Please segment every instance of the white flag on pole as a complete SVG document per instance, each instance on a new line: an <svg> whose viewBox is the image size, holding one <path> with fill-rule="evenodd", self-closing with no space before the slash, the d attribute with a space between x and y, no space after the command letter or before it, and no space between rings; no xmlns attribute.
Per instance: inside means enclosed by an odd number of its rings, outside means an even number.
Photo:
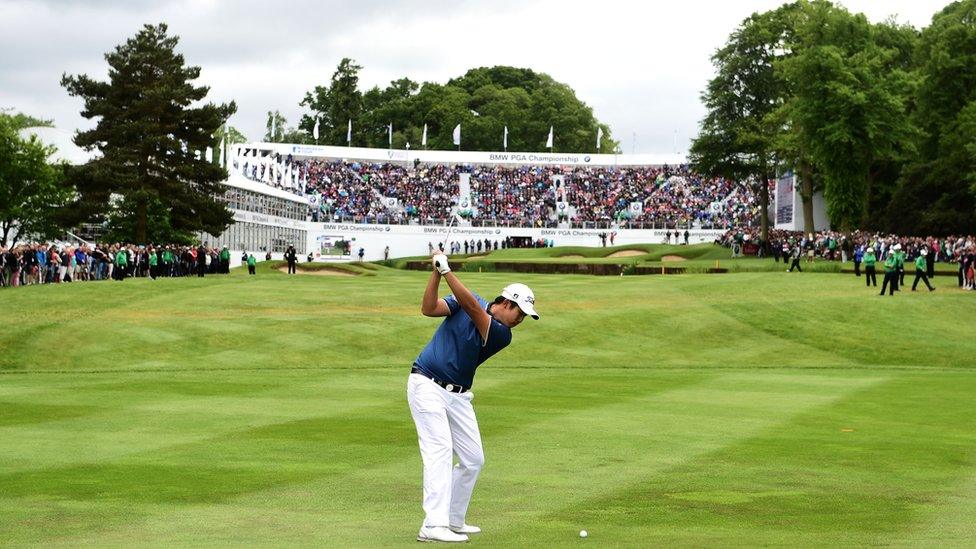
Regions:
<svg viewBox="0 0 976 549"><path fill-rule="evenodd" d="M508 125L504 126L503 139L503 149L507 149L507 143L508 131L507 126Z"/></svg>
<svg viewBox="0 0 976 549"><path fill-rule="evenodd" d="M351 143L351 136L352 128L351 119L349 119L347 129L347 143Z"/></svg>
<svg viewBox="0 0 976 549"><path fill-rule="evenodd" d="M598 127L596 146L597 152L599 153L603 134L602 127Z"/></svg>
<svg viewBox="0 0 976 549"><path fill-rule="evenodd" d="M388 126L388 143L391 148L392 146L393 126L392 121Z"/></svg>
<svg viewBox="0 0 976 549"><path fill-rule="evenodd" d="M461 124L457 124L453 131L453 144L459 146L461 142Z"/></svg>
<svg viewBox="0 0 976 549"><path fill-rule="evenodd" d="M319 138L319 127L320 120L319 122L319 118L317 115L313 131L313 138L317 141Z"/></svg>
<svg viewBox="0 0 976 549"><path fill-rule="evenodd" d="M271 127L271 135L270 133L271 140L273 143L276 139L276 118L274 114L272 114Z"/></svg>
<svg viewBox="0 0 976 549"><path fill-rule="evenodd" d="M227 165L227 155L225 149L225 140L223 136L219 144L219 149L220 158L222 166L226 169Z"/></svg>
<svg viewBox="0 0 976 549"><path fill-rule="evenodd" d="M213 148L211 147L207 147L205 155L206 160L209 164L213 162Z"/></svg>
<svg viewBox="0 0 976 549"><path fill-rule="evenodd" d="M425 147L427 146L427 124L425 123L423 128L422 141L422 146Z"/></svg>
<svg viewBox="0 0 976 549"><path fill-rule="evenodd" d="M553 146L553 126L550 126L550 130L548 136L547 141L545 146L548 148L552 148Z"/></svg>

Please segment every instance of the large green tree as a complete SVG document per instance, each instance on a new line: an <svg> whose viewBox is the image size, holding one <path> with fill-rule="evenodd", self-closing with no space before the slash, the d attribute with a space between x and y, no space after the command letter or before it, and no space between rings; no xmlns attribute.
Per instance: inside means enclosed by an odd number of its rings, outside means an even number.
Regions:
<svg viewBox="0 0 976 549"><path fill-rule="evenodd" d="M833 226L845 230L867 225L891 192L892 183L913 152L916 132L909 115L915 87L912 56L918 38L915 29L890 22L872 24L862 15L852 13L826 0L800 0L746 19L713 58L717 72L702 97L708 111L691 151L692 160L704 173L763 182L758 190L764 213L768 203L765 183L777 168L796 172L808 232L813 231L813 194L822 189ZM766 218L762 217L762 233L767 235Z"/></svg>
<svg viewBox="0 0 976 549"><path fill-rule="evenodd" d="M934 16L931 24L921 32L916 58L920 80L914 121L922 131L918 141L919 154L904 171L891 201L887 217L890 230L904 233L927 234L972 234L976 229L976 112L976 0L953 2Z"/></svg>
<svg viewBox="0 0 976 549"><path fill-rule="evenodd" d="M50 238L63 233L62 212L75 193L64 182L64 166L50 162L50 157L55 151L53 147L44 144L34 135L23 137L17 132L26 126L37 126L36 120L31 120L27 117L0 113L0 244L5 246L24 237Z"/></svg>
<svg viewBox="0 0 976 549"><path fill-rule="evenodd" d="M699 135L692 142L690 160L699 172L741 181L751 180L760 201L761 239L768 243L769 219L767 215L769 196L767 181L775 177L778 163L775 147L778 129L771 114L786 100L787 88L776 72L774 64L787 55L786 44L792 31L790 13L791 5L780 9L751 15L731 34L725 45L713 55L712 61L717 73L709 82L701 98L708 112L701 123Z"/></svg>
<svg viewBox="0 0 976 549"><path fill-rule="evenodd" d="M863 14L855 14L824 0L800 1L791 46L792 54L777 62L785 78L791 85L791 93L782 107L788 127L823 178L827 212L834 227L846 231L862 226L873 176L872 166L902 158L909 152L914 131L907 114L914 83L911 73L901 68L898 63L904 52L878 41L879 29L870 23Z"/></svg>
<svg viewBox="0 0 976 549"><path fill-rule="evenodd" d="M454 149L452 130L459 123L462 127L462 149L468 150L496 151L502 149L504 130L508 127L508 150L544 150L549 128L553 127L555 152L595 152L597 130L602 128L603 136L599 153L613 153L620 147L613 139L609 127L596 119L591 108L577 98L570 86L555 81L550 76L527 69L500 66L471 69L467 73L444 84L429 82L420 84L407 78L396 79L384 88L375 87L360 94L357 87L360 66L345 58L337 69L329 86L318 86L307 94L301 105L311 110L302 119L300 128L310 136L316 119L320 120L320 144L345 145L347 121L353 120L353 144L374 147L389 146L389 125L393 126L393 147L420 148L425 123L427 127L428 149Z"/></svg>
<svg viewBox="0 0 976 549"><path fill-rule="evenodd" d="M217 131L236 110L236 104L201 104L210 88L192 84L200 76L200 68L186 65L184 57L175 51L179 38L168 34L166 24L146 25L134 36L105 56L109 69L109 81L97 81L86 75L64 75L61 82L69 94L84 99L83 117L97 120L96 128L78 133L74 142L87 150L97 149L102 155L70 173L82 195L79 205L88 214L106 216L115 211L130 211L134 221L129 239L139 243L161 239L174 233L185 235L202 230L219 236L232 222L232 214L215 196L221 192L220 182L226 179L228 173L217 164L206 161L203 151L218 144ZM149 219L158 221L150 226Z"/></svg>
<svg viewBox="0 0 976 549"><path fill-rule="evenodd" d="M305 96L300 105L309 109L311 113L303 116L297 127L311 137L317 117L319 121L319 143L329 145L346 145L348 122L352 119L354 126L359 120L362 109L363 97L359 87L359 71L363 68L350 58L343 58L332 76L329 84L317 86ZM351 145L363 145L361 133L354 132Z"/></svg>

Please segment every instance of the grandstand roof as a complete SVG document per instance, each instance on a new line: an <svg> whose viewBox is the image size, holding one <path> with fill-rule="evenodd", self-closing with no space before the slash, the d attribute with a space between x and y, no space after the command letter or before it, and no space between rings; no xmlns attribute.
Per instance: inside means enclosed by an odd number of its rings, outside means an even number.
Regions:
<svg viewBox="0 0 976 549"><path fill-rule="evenodd" d="M290 155L294 156L328 158L374 162L411 162L418 160L425 163L440 164L478 164L593 166L652 166L685 164L687 160L683 154L608 154L528 152L496 152L386 149L306 145L262 142L240 145L241 149L255 149L276 152L284 156Z"/></svg>

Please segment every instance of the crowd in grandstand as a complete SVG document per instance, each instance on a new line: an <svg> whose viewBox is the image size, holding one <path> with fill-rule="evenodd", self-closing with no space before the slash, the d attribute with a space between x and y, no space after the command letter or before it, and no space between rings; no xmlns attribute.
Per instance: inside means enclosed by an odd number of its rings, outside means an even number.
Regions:
<svg viewBox="0 0 976 549"><path fill-rule="evenodd" d="M222 250L203 246L163 245L138 246L127 244L83 244L73 245L37 243L0 248L0 285L13 287L37 284L52 284L110 279L120 281L133 277L168 277L203 276L207 274L229 273L230 252L225 246ZM247 263L250 256L245 253L241 263Z"/></svg>
<svg viewBox="0 0 976 549"><path fill-rule="evenodd" d="M474 225L493 224L545 227L554 227L561 221L590 226L608 226L612 223L638 227L727 227L753 224L758 214L758 205L750 184L700 176L686 166L614 167L591 167L416 164L412 166L319 159L298 159L288 156L260 164L239 163L240 173L253 180L312 197L313 218L387 223L436 222L450 218L452 210L472 210ZM471 205L460 204L459 180L462 173L470 173ZM293 174L269 178L269 174Z"/></svg>

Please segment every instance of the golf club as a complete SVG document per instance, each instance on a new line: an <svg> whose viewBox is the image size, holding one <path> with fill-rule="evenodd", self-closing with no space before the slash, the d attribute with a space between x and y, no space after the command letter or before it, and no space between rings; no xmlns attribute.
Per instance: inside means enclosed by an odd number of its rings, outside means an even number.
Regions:
<svg viewBox="0 0 976 549"><path fill-rule="evenodd" d="M460 215L455 212L448 226L448 230L445 237L442 242L442 247L446 253L450 254L446 247L448 244L451 233L456 225L456 222L460 220Z"/></svg>

